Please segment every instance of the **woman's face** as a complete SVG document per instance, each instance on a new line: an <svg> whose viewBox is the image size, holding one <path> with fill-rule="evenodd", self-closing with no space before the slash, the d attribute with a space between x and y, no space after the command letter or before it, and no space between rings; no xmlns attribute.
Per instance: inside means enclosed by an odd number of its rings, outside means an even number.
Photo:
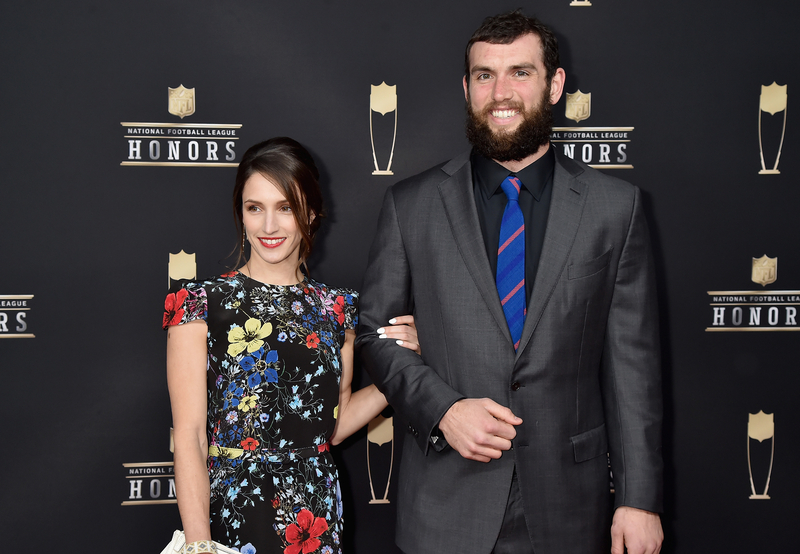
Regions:
<svg viewBox="0 0 800 554"><path fill-rule="evenodd" d="M244 184L242 198L242 215L245 232L251 247L251 254L248 264L250 271L260 275L294 275L299 266L299 251L302 240L302 236L289 203L280 189L268 179L258 173L254 173Z"/></svg>

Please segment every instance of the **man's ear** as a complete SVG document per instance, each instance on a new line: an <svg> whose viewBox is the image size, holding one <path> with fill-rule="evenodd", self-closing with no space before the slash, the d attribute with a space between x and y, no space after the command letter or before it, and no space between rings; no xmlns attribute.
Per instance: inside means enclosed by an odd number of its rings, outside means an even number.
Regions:
<svg viewBox="0 0 800 554"><path fill-rule="evenodd" d="M462 80L462 82L464 90L465 97L465 101L469 102L469 92L467 78L465 75Z"/></svg>
<svg viewBox="0 0 800 554"><path fill-rule="evenodd" d="M563 94L565 83L565 72L562 68L558 68L552 78L550 92L550 101L551 105L555 105L559 100Z"/></svg>

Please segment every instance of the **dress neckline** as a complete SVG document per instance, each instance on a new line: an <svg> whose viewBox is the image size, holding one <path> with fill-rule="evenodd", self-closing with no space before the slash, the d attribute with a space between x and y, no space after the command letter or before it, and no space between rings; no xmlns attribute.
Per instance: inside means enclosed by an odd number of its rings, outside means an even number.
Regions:
<svg viewBox="0 0 800 554"><path fill-rule="evenodd" d="M241 276L242 280L248 280L261 286L286 288L299 287L309 285L309 279L307 275L303 274L303 280L299 282L287 285L273 284L260 281L250 276L249 276L238 270L234 270L235 276Z"/></svg>

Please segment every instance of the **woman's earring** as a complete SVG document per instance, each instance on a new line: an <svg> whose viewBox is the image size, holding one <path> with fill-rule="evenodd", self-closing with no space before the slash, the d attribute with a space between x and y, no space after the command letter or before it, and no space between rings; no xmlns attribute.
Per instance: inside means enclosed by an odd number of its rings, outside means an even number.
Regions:
<svg viewBox="0 0 800 554"><path fill-rule="evenodd" d="M246 236L246 232L243 228L242 245L242 250L243 252L245 248Z"/></svg>

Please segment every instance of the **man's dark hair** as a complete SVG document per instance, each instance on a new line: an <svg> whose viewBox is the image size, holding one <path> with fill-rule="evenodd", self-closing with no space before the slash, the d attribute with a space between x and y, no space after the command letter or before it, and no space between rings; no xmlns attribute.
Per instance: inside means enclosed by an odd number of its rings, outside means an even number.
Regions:
<svg viewBox="0 0 800 554"><path fill-rule="evenodd" d="M536 18L523 15L520 8L516 10L503 14L487 17L473 34L466 47L465 56L465 75L468 82L470 73L469 60L469 55L473 44L477 42L485 42L493 44L509 44L521 37L528 34L534 34L539 37L542 45L544 62L546 70L546 77L548 82L552 79L556 71L560 66L557 38L549 28Z"/></svg>

